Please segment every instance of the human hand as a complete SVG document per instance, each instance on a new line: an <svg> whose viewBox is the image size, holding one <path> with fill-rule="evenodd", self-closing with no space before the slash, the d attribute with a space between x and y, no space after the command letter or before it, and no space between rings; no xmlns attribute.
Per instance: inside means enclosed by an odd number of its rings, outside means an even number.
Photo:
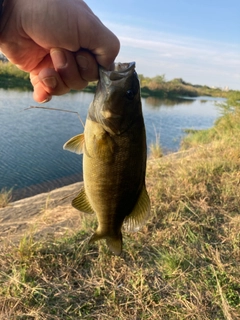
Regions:
<svg viewBox="0 0 240 320"><path fill-rule="evenodd" d="M43 0L39 1L31 0L5 0L5 5L3 14L0 23L0 46L1 50L11 62L15 64L21 69L30 73L30 77L34 90L34 99L38 102L45 102L50 100L53 95L60 95L68 92L72 89L79 90L87 86L88 82L98 79L98 64L109 69L119 51L119 42L117 38L110 30L106 28L85 3L83 0Z"/></svg>

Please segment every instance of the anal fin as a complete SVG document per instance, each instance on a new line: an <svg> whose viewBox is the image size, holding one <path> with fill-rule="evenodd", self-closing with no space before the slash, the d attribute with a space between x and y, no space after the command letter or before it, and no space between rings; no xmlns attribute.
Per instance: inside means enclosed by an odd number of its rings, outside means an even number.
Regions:
<svg viewBox="0 0 240 320"><path fill-rule="evenodd" d="M78 210L83 212L86 213L94 213L94 211L89 201L85 192L84 186L80 192L77 196L77 197L72 200L72 206Z"/></svg>
<svg viewBox="0 0 240 320"><path fill-rule="evenodd" d="M144 185L141 192L137 202L132 211L124 220L123 226L125 231L131 232L135 232L139 230L146 222L150 217L151 208L150 203L150 201L145 185Z"/></svg>

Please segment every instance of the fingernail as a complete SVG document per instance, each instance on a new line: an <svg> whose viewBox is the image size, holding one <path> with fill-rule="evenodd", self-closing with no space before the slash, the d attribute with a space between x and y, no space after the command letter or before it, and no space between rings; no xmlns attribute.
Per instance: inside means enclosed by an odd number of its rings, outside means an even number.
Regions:
<svg viewBox="0 0 240 320"><path fill-rule="evenodd" d="M81 69L86 70L88 68L89 62L88 64L88 59L85 57L81 55L77 55L79 56L76 56L76 58L78 65Z"/></svg>
<svg viewBox="0 0 240 320"><path fill-rule="evenodd" d="M59 50L52 50L50 54L51 54L51 57L53 61L55 68L60 68L60 69L65 67L67 64L67 60L65 55L63 51Z"/></svg>
<svg viewBox="0 0 240 320"><path fill-rule="evenodd" d="M44 100L38 103L43 104L49 102L52 98L53 97L48 97L50 98L47 98Z"/></svg>
<svg viewBox="0 0 240 320"><path fill-rule="evenodd" d="M45 78L41 81L45 84L44 85L53 89L57 86L57 82L55 77L48 77L46 78Z"/></svg>

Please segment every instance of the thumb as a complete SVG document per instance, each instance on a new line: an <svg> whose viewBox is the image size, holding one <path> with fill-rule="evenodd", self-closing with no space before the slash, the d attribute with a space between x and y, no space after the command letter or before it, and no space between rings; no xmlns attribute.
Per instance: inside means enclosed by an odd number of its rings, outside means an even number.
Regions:
<svg viewBox="0 0 240 320"><path fill-rule="evenodd" d="M100 27L96 28L89 40L89 47L86 49L90 49L90 50L95 56L97 63L107 69L111 66L119 52L120 48L120 44L119 40L113 32L112 32L99 20Z"/></svg>

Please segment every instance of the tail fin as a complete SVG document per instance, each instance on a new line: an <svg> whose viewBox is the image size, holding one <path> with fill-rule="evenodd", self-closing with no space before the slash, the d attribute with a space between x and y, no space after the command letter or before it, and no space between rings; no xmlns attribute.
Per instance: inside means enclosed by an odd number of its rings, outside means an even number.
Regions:
<svg viewBox="0 0 240 320"><path fill-rule="evenodd" d="M106 242L110 251L114 253L114 254L119 256L121 254L122 250L122 236L121 231L119 235L115 237L111 237L106 235L102 235L98 233L97 234L97 230L92 236L89 241L89 243L92 243L101 239L106 239Z"/></svg>

